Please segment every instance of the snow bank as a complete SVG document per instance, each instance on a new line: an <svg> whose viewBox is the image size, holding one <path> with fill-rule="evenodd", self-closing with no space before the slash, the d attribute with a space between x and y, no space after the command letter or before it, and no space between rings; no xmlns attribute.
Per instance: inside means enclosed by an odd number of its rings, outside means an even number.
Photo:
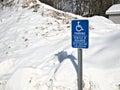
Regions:
<svg viewBox="0 0 120 90"><path fill-rule="evenodd" d="M77 50L71 47L71 29L70 27L72 19L84 19L83 17L60 11L53 8L38 1L32 0L14 0L13 2L9 3L7 7L3 7L0 11L0 90L77 90ZM120 66L119 68L120 62L120 58L119 54L120 52L119 48L120 42L120 24L115 24L111 21L103 17L95 16L87 19L90 21L90 48L84 50L83 55L83 61L84 67L83 72L84 76L83 81L83 90L119 90L119 86L120 80L119 76Z"/></svg>

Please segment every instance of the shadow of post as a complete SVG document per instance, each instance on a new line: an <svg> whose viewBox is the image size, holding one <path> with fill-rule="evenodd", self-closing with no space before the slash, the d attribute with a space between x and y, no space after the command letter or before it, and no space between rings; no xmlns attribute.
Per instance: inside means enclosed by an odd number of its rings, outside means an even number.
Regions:
<svg viewBox="0 0 120 90"><path fill-rule="evenodd" d="M60 63L61 63L66 59L70 59L76 71L77 74L78 72L78 65L75 60L78 60L71 54L72 55L68 55L66 51L62 51L57 54L54 55L57 56Z"/></svg>

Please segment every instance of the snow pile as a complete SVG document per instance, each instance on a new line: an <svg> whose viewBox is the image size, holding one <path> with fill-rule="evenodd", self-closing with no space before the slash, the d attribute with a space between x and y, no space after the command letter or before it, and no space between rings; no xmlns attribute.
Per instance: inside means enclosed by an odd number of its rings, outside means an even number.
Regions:
<svg viewBox="0 0 120 90"><path fill-rule="evenodd" d="M0 90L77 90L77 50L71 47L71 29L70 27L72 19L85 19L82 17L60 11L56 10L53 8L37 1L31 0L25 0L27 1L21 0L16 0L10 3L9 3L7 7L3 7L0 11ZM119 84L120 82L119 74L120 69L119 64L120 66L120 58L119 54L120 52L119 48L120 42L120 24L115 24L106 18L102 17L94 16L96 17L89 18L90 24L90 48L85 50L83 54L84 64L84 77L83 81L84 85L83 86L84 90L119 90L120 86ZM25 4L28 3L30 4Z"/></svg>

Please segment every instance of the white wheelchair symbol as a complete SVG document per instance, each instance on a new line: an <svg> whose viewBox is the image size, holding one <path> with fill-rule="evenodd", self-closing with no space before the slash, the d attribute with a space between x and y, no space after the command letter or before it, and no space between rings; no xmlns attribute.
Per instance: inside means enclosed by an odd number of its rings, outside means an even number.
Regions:
<svg viewBox="0 0 120 90"><path fill-rule="evenodd" d="M82 26L81 26L79 21L77 22L76 31L78 31L79 32L84 30Z"/></svg>

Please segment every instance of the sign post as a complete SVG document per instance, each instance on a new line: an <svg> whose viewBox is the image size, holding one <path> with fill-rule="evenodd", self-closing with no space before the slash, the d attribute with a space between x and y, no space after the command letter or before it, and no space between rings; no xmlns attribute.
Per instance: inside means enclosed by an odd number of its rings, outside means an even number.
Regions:
<svg viewBox="0 0 120 90"><path fill-rule="evenodd" d="M88 28L89 30L89 25L88 20L72 20L72 47L74 48L78 48L78 71L77 75L78 81L78 90L83 90L82 87L83 86L82 83L82 71L83 73L82 68L82 49L87 48L88 48L89 44L89 33Z"/></svg>
<svg viewBox="0 0 120 90"><path fill-rule="evenodd" d="M79 49L78 47L78 75L77 73L78 81L78 90L83 90L82 87L83 86L82 83L82 76L83 78L82 73L82 49Z"/></svg>

